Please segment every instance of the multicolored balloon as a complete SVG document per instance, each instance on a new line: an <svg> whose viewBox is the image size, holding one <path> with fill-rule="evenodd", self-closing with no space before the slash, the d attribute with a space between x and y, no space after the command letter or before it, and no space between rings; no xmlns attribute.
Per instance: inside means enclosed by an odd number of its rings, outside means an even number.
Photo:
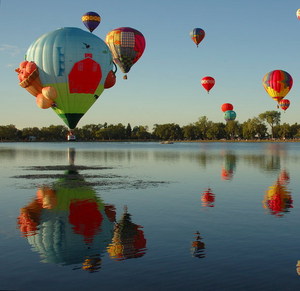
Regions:
<svg viewBox="0 0 300 291"><path fill-rule="evenodd" d="M225 110L224 119L227 121L235 120L236 118L236 112L232 110L227 110L226 112Z"/></svg>
<svg viewBox="0 0 300 291"><path fill-rule="evenodd" d="M215 79L213 77L207 76L205 78L204 76L201 80L201 84L205 90L209 93L210 90L214 87L215 83Z"/></svg>
<svg viewBox="0 0 300 291"><path fill-rule="evenodd" d="M71 130L75 128L78 122L99 97L105 88L105 84L113 85L115 80L109 82L108 78L114 78L112 57L110 50L103 40L96 36L90 33L74 27L65 27L45 34L32 43L28 49L26 55L26 61L21 63L17 70L21 88L25 88L28 92L35 96L38 106L42 108L52 108Z"/></svg>
<svg viewBox="0 0 300 291"><path fill-rule="evenodd" d="M282 70L275 70L266 74L263 78L263 83L262 81L265 91L269 94L272 99L278 102L284 98L289 92L291 89L293 84L293 80L290 74Z"/></svg>
<svg viewBox="0 0 300 291"><path fill-rule="evenodd" d="M137 62L142 55L145 49L146 43L145 39L142 33L135 29L128 27L120 27L109 32L106 37L106 42L111 51L113 57L113 61L118 65L123 73L125 73L124 79L128 79L126 73L128 73L133 65Z"/></svg>
<svg viewBox="0 0 300 291"><path fill-rule="evenodd" d="M86 12L82 17L82 21L84 24L89 30L91 32L97 28L101 21L101 18L99 14L95 12Z"/></svg>
<svg viewBox="0 0 300 291"><path fill-rule="evenodd" d="M234 108L232 104L228 103L224 103L221 107L221 110L224 112L229 110L233 110L233 108Z"/></svg>
<svg viewBox="0 0 300 291"><path fill-rule="evenodd" d="M290 101L287 99L284 99L280 100L279 104L278 104L281 109L285 111L287 110L290 105Z"/></svg>
<svg viewBox="0 0 300 291"><path fill-rule="evenodd" d="M296 12L296 15L299 20L300 20L300 10L299 8Z"/></svg>
<svg viewBox="0 0 300 291"><path fill-rule="evenodd" d="M199 28L195 28L190 32L190 36L192 40L197 46L198 48L199 43L204 39L205 35L205 31L203 29Z"/></svg>

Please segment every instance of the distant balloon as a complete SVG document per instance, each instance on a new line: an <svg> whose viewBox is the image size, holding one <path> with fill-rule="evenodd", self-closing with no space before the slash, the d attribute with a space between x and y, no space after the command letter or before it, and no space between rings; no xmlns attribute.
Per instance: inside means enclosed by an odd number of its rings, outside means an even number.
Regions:
<svg viewBox="0 0 300 291"><path fill-rule="evenodd" d="M235 120L236 118L236 112L232 110L227 110L226 112L225 110L224 118L226 121Z"/></svg>
<svg viewBox="0 0 300 291"><path fill-rule="evenodd" d="M299 8L296 12L296 15L299 20L300 20L300 10Z"/></svg>
<svg viewBox="0 0 300 291"><path fill-rule="evenodd" d="M101 18L99 14L95 12L86 12L82 17L82 21L87 28L88 28L90 32L94 32L92 31L97 28L101 21Z"/></svg>
<svg viewBox="0 0 300 291"><path fill-rule="evenodd" d="M145 49L146 44L145 39L142 33L135 29L128 27L120 27L109 32L106 36L106 42L111 51L113 57L113 61L118 65L123 73L125 73L124 79L128 79L126 73L128 73L133 65L137 62L142 55Z"/></svg>
<svg viewBox="0 0 300 291"><path fill-rule="evenodd" d="M70 129L74 129L79 121L102 93L104 89L113 86L115 82L113 71L113 64L111 52L103 40L93 34L74 27L65 27L45 34L36 40L28 49L26 55L26 61L21 62L20 67L16 69L20 83L18 84L36 97L37 105L41 108L47 108L51 107Z"/></svg>
<svg viewBox="0 0 300 291"><path fill-rule="evenodd" d="M229 110L233 110L233 108L234 108L232 104L228 103L224 103L221 107L221 110L224 112Z"/></svg>
<svg viewBox="0 0 300 291"><path fill-rule="evenodd" d="M213 87L215 84L215 79L213 77L207 76L205 78L204 76L201 80L201 84L208 93L209 93L209 92Z"/></svg>
<svg viewBox="0 0 300 291"><path fill-rule="evenodd" d="M286 96L289 92L292 87L293 83L293 80L290 74L282 70L275 70L266 74L263 78L263 84L264 88L268 94L269 94L272 99L278 102Z"/></svg>
<svg viewBox="0 0 300 291"><path fill-rule="evenodd" d="M290 105L290 101L287 99L282 99L279 103L280 108L284 110L284 111L287 110Z"/></svg>
<svg viewBox="0 0 300 291"><path fill-rule="evenodd" d="M190 32L190 36L193 41L197 46L198 48L199 43L204 39L205 35L205 31L203 29L199 28L195 28Z"/></svg>

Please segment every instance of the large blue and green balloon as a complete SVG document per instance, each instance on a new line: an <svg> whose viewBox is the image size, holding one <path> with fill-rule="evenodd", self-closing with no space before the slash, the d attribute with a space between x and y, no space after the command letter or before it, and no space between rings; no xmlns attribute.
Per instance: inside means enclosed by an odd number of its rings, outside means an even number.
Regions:
<svg viewBox="0 0 300 291"><path fill-rule="evenodd" d="M103 40L91 33L78 28L70 27L65 27L45 34L40 37L34 42L29 47L26 54L26 65L24 64L22 68L15 70L19 73L20 85L36 97L38 105L42 108L52 107L56 114L63 119L65 123L70 129L74 129L79 121L102 93L104 89L113 86L115 81L115 75L113 72L113 64L111 52L106 44ZM26 75L26 69L29 64L34 64L36 67L35 74Z"/></svg>

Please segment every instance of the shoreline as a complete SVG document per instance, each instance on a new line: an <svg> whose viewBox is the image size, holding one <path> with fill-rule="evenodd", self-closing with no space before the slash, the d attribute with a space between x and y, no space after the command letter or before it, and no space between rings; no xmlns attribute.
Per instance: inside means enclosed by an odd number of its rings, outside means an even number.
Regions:
<svg viewBox="0 0 300 291"><path fill-rule="evenodd" d="M125 142L123 143L130 142L138 142L142 143L153 142L164 144L181 143L263 143L261 142L268 143L279 143L296 142L300 142L300 139L277 139L247 140L243 140L239 139L241 140L102 140L86 141L82 140L69 141L65 140L51 141L29 141L7 140L1 140L0 143L55 143L66 142L70 143L83 142L89 143L100 142L112 142L110 143L117 142Z"/></svg>

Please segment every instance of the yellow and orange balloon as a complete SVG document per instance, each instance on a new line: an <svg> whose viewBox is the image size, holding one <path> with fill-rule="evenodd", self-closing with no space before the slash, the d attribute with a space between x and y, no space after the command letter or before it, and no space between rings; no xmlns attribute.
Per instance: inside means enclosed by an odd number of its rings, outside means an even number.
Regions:
<svg viewBox="0 0 300 291"><path fill-rule="evenodd" d="M273 70L265 75L263 78L263 84L264 88L271 98L278 103L288 94L291 89L293 85L293 79L290 74L285 71L281 70Z"/></svg>

